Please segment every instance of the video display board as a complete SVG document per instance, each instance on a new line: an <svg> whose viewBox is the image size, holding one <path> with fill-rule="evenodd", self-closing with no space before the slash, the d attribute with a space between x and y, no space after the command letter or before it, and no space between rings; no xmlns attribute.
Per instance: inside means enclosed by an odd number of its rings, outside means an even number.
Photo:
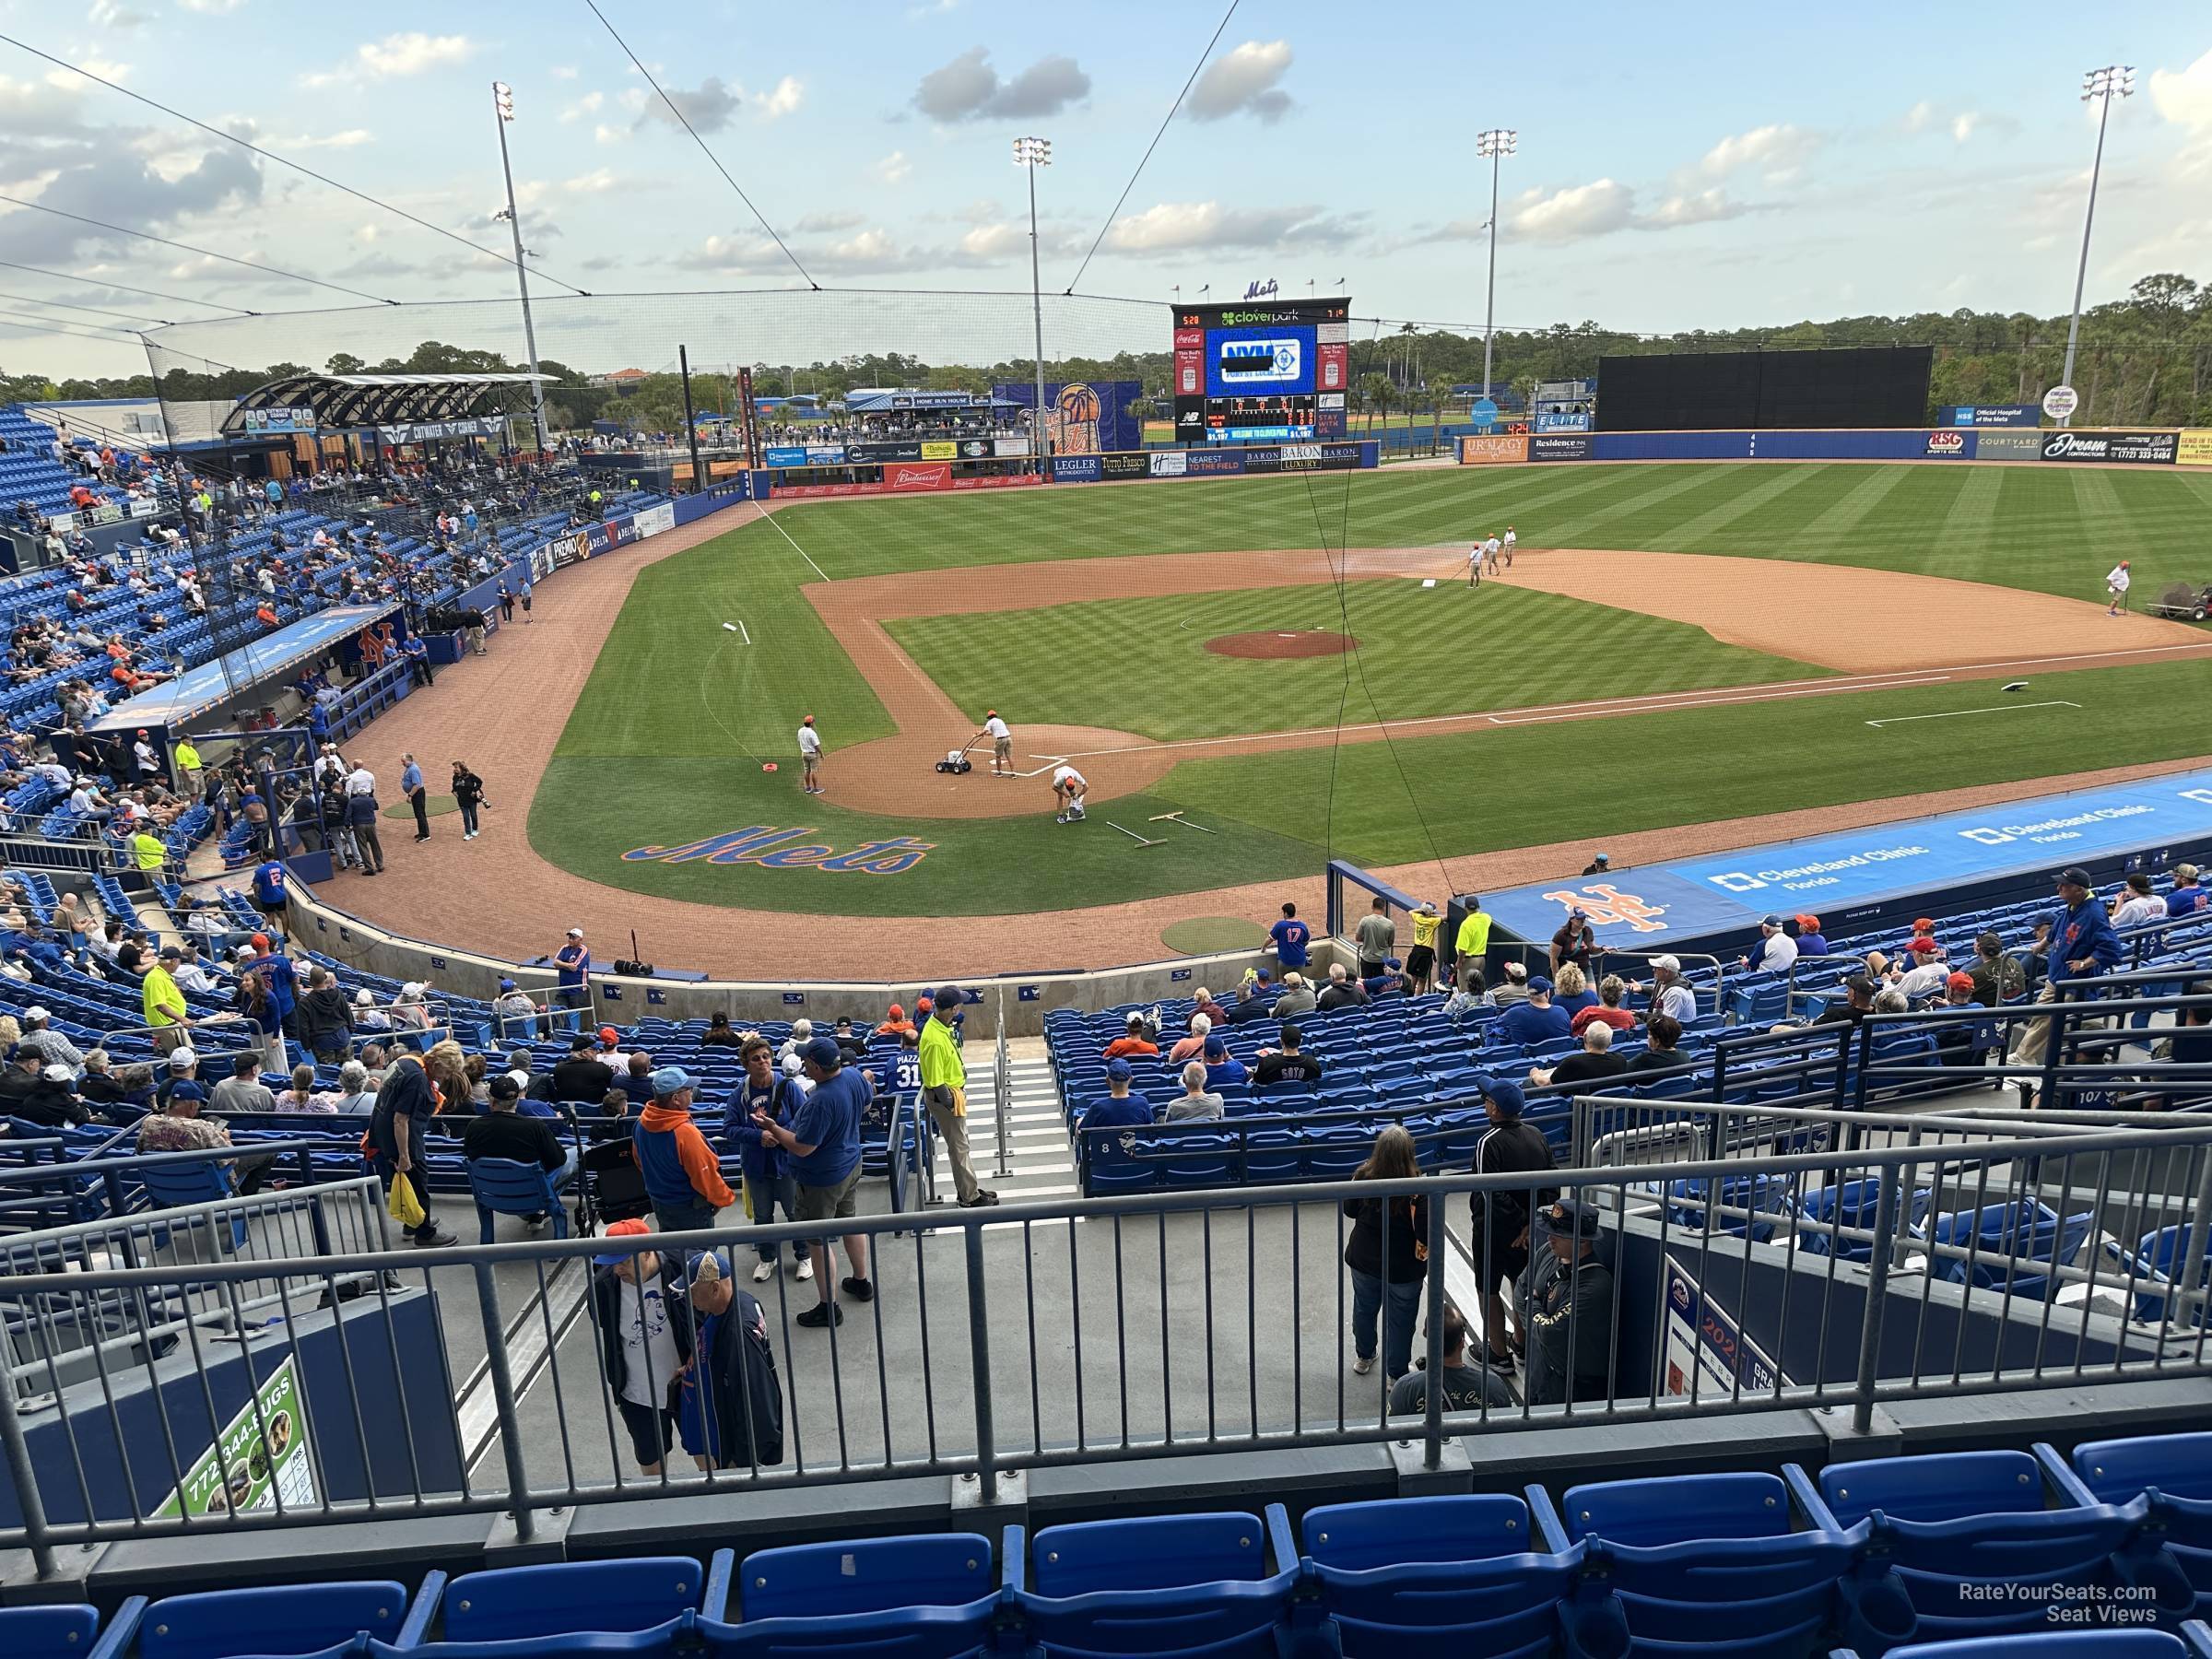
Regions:
<svg viewBox="0 0 2212 1659"><path fill-rule="evenodd" d="M1345 436L1350 381L1348 299L1251 301L1213 306L1174 308L1173 399L1175 441L1184 446L1302 441Z"/></svg>
<svg viewBox="0 0 2212 1659"><path fill-rule="evenodd" d="M1926 346L1607 356L1601 359L1594 429L1600 432L1914 427L1925 425L1933 348Z"/></svg>

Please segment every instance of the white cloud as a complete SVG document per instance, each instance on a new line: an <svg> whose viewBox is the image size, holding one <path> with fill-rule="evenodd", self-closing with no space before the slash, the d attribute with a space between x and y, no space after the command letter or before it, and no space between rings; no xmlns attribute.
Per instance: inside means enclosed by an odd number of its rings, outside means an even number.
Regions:
<svg viewBox="0 0 2212 1659"><path fill-rule="evenodd" d="M1021 227L1006 223L975 226L960 237L958 246L962 256L980 261L997 261L1026 251L1027 232Z"/></svg>
<svg viewBox="0 0 2212 1659"><path fill-rule="evenodd" d="M93 54L81 60L86 75L80 75L68 69L57 68L48 70L43 77L47 84L60 90L76 91L92 85L86 76L97 76L104 80L121 83L132 74L132 65L107 60Z"/></svg>
<svg viewBox="0 0 2212 1659"><path fill-rule="evenodd" d="M803 84L795 77L788 75L782 77L771 90L756 100L756 106L764 120L773 120L794 112L800 107L804 93Z"/></svg>
<svg viewBox="0 0 2212 1659"><path fill-rule="evenodd" d="M408 31L391 34L380 41L364 43L356 50L361 67L373 77L411 76L438 66L464 62L478 49L465 35L429 35L420 31Z"/></svg>
<svg viewBox="0 0 2212 1659"><path fill-rule="evenodd" d="M2155 70L2149 77L2149 94L2154 108L2162 118L2198 134L2212 135L2212 51L2208 51L2182 71Z"/></svg>
<svg viewBox="0 0 2212 1659"><path fill-rule="evenodd" d="M183 9L204 15L226 15L241 8L246 0L177 0Z"/></svg>
<svg viewBox="0 0 2212 1659"><path fill-rule="evenodd" d="M322 148L348 148L373 142L374 135L371 130L355 128L325 135L303 135L272 141L272 147L280 151Z"/></svg>
<svg viewBox="0 0 2212 1659"><path fill-rule="evenodd" d="M1003 79L990 63L988 48L976 45L923 76L912 101L916 109L933 120L947 123L973 119L1020 119L1054 114L1089 95L1091 82L1073 58L1059 54L1047 55L1012 77Z"/></svg>
<svg viewBox="0 0 2212 1659"><path fill-rule="evenodd" d="M602 194L630 188L633 182L602 166L590 172L564 181L560 187L563 192L574 194Z"/></svg>
<svg viewBox="0 0 2212 1659"><path fill-rule="evenodd" d="M1753 210L1748 205L1729 199L1724 190L1716 186L1700 192L1671 195L1649 213L1637 215L1632 221L1633 228L1643 229L1665 229L1732 219Z"/></svg>
<svg viewBox="0 0 2212 1659"><path fill-rule="evenodd" d="M1291 98L1277 85L1291 65L1293 53L1287 41L1247 41L1208 65L1195 84L1186 107L1194 119L1204 122L1222 119L1241 112L1250 112L1267 124L1279 120L1294 107Z"/></svg>
<svg viewBox="0 0 2212 1659"><path fill-rule="evenodd" d="M575 66L560 65L551 67L548 72L553 78L562 80L572 80L578 78L579 71Z"/></svg>
<svg viewBox="0 0 2212 1659"><path fill-rule="evenodd" d="M1123 253L1147 254L1201 249L1267 249L1338 244L1349 240L1353 229L1347 220L1328 218L1317 206L1297 206L1276 208L1225 208L1218 201L1194 203L1164 203L1116 221L1108 233L1105 245Z"/></svg>
<svg viewBox="0 0 2212 1659"><path fill-rule="evenodd" d="M88 20L93 27L124 29L135 29L152 20L152 14L132 8L119 0L93 0L88 12Z"/></svg>
<svg viewBox="0 0 2212 1659"><path fill-rule="evenodd" d="M794 228L800 233L825 233L854 229L865 223L865 216L855 212L833 211L808 213L796 221Z"/></svg>
<svg viewBox="0 0 2212 1659"><path fill-rule="evenodd" d="M571 123L586 115L595 114L604 107L605 94L599 91L593 91L575 100L561 111L558 118L560 123Z"/></svg>
<svg viewBox="0 0 2212 1659"><path fill-rule="evenodd" d="M1707 177L1724 178L1742 169L1757 169L1770 183L1790 179L1824 142L1823 135L1785 123L1767 125L1722 138L1703 158L1700 167Z"/></svg>
<svg viewBox="0 0 2212 1659"><path fill-rule="evenodd" d="M740 104L740 95L716 76L708 76L693 90L668 85L665 100L647 93L640 121L655 120L673 126L681 126L685 121L700 135L721 132L728 127ZM678 122L670 106L682 114L683 122Z"/></svg>
<svg viewBox="0 0 2212 1659"><path fill-rule="evenodd" d="M912 163L903 150L895 150L876 163L872 171L877 178L886 184L896 185L903 182L912 173Z"/></svg>
<svg viewBox="0 0 2212 1659"><path fill-rule="evenodd" d="M1509 210L1508 226L1514 234L1529 240L1562 242L1586 239L1626 228L1634 217L1635 191L1607 177L1587 184L1564 188L1547 194L1539 189L1524 193Z"/></svg>
<svg viewBox="0 0 2212 1659"><path fill-rule="evenodd" d="M598 124L594 128L594 141L603 146L626 142L631 135L630 129Z"/></svg>
<svg viewBox="0 0 2212 1659"><path fill-rule="evenodd" d="M1924 99L1914 104L1898 122L1898 129L1910 136L1928 133L1947 133L1956 144L1967 144L1976 134L2009 135L2019 131L2019 123L2009 115L1971 109L1949 109Z"/></svg>

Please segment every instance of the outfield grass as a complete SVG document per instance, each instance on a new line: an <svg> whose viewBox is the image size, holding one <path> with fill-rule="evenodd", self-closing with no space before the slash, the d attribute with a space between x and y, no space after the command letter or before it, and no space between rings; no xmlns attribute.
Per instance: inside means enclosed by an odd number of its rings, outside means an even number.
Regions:
<svg viewBox="0 0 2212 1659"><path fill-rule="evenodd" d="M702 902L865 915L1030 912L1312 874L1325 852L1379 865L1566 840L2196 754L2212 667L2194 662L2037 677L2034 697L2084 705L1871 729L1865 719L1969 708L1995 699L1978 684L1926 687L1184 763L1144 795L1100 806L1082 828L1053 825L1041 792L1033 817L946 822L853 815L799 795L790 770L764 776L752 755L787 759L800 714L816 712L834 750L889 730L884 711L796 590L820 569L833 579L906 571L918 582L959 582L959 566L1206 549L1437 545L1514 522L1525 545L1650 548L1839 561L2095 598L2112 562L2132 559L2139 594L2212 575L2212 474L2065 468L1807 465L1470 468L806 505L777 516L806 558L768 524L751 524L641 571L535 796L529 833L545 857L592 880ZM920 865L894 877L621 861L622 853L757 826L812 827L837 847L905 835L935 844ZM1219 690L1166 668L1039 649L1025 696L1068 700L1077 686L1086 724L1198 718ZM1427 683L1555 662L1539 626L1483 651L1448 633L1408 649L1402 680L1391 649L1363 663L1383 700L1427 695ZM1139 850L1100 824L1181 807L1237 831ZM1625 678L1644 662L1609 647L1581 664L1574 688L1592 695L1653 688ZM1319 719L1332 721L1344 665L1334 659L1195 666L1335 675ZM1900 618L1899 626L1955 632L1963 646L1994 646L1967 614ZM1349 632L1417 627L1359 596ZM1524 668L1524 703L1557 700L1554 670ZM1523 589L1481 597L1573 606ZM742 618L755 643L743 646L719 624ZM937 668L961 695L963 669L947 658ZM1884 666L1884 641L1867 639L1866 666ZM1324 701L1300 682L1293 702ZM1173 600L1176 618L1208 598ZM1264 724L1240 714L1223 731Z"/></svg>
<svg viewBox="0 0 2212 1659"><path fill-rule="evenodd" d="M1416 718L1576 699L1600 680L1606 697L1815 677L1830 671L1725 643L1690 625L1498 582L1475 591L1449 580L1430 590L1406 579L1384 579L1326 585L1180 594L1166 599L1084 602L1034 610L901 618L886 624L894 637L959 705L999 708L1018 724L1105 724L1164 741L1336 724ZM1204 642L1219 634L1322 628L1349 633L1360 646L1351 656L1256 660L1211 653Z"/></svg>

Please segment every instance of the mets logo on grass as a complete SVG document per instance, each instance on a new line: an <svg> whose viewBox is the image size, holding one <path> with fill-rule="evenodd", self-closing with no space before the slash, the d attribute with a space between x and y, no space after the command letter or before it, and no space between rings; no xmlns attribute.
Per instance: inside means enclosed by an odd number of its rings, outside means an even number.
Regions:
<svg viewBox="0 0 2212 1659"><path fill-rule="evenodd" d="M905 837L866 841L842 853L828 844L809 843L805 839L818 833L812 828L750 827L674 847L646 846L621 853L622 862L652 862L668 864L753 865L771 869L809 868L835 874L853 873L877 877L900 874L917 865L937 845Z"/></svg>
<svg viewBox="0 0 2212 1659"><path fill-rule="evenodd" d="M1568 908L1583 910L1593 925L1625 924L1637 933L1665 932L1665 924L1658 920L1668 910L1666 905L1650 903L1638 895L1621 893L1614 884L1598 882L1576 890L1547 891L1541 897Z"/></svg>

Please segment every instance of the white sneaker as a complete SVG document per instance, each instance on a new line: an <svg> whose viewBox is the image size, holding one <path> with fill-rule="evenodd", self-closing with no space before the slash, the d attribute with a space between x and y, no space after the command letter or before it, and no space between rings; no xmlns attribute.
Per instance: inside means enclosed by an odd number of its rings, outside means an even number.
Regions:
<svg viewBox="0 0 2212 1659"><path fill-rule="evenodd" d="M771 1279L776 1271L774 1263L764 1260L759 1262L752 1275L753 1282L759 1283Z"/></svg>
<svg viewBox="0 0 2212 1659"><path fill-rule="evenodd" d="M795 1277L802 1281L814 1279L815 1270L810 1256L800 1258Z"/></svg>

